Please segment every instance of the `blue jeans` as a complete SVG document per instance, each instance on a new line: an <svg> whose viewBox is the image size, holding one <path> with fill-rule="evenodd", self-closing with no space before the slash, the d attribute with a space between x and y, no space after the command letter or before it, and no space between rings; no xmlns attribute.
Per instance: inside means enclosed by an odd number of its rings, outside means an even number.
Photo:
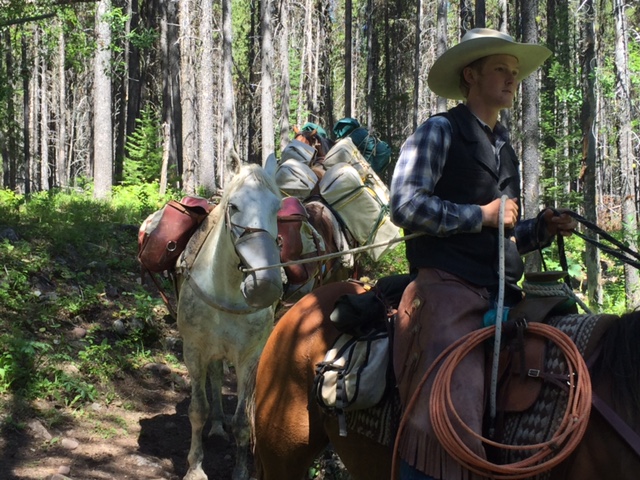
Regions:
<svg viewBox="0 0 640 480"><path fill-rule="evenodd" d="M424 473L416 469L403 460L401 460L400 471L400 480L436 480L435 478Z"/></svg>

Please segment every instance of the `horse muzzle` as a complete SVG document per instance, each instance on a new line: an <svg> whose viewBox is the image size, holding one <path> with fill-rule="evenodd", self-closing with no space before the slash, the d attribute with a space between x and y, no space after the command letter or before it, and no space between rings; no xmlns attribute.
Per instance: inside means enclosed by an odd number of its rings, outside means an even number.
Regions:
<svg viewBox="0 0 640 480"><path fill-rule="evenodd" d="M274 304L281 296L283 292L282 276L279 267L275 267L254 271L246 274L241 286L242 293L247 303L253 308L265 308ZM237 239L235 248L244 268L251 269L273 266L280 262L280 250L275 240L267 231L259 230L244 235Z"/></svg>

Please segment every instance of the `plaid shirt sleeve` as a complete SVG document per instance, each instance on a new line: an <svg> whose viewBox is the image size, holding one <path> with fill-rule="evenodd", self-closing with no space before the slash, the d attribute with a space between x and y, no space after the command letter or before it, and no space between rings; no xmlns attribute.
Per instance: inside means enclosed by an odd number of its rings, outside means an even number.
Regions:
<svg viewBox="0 0 640 480"><path fill-rule="evenodd" d="M403 144L394 172L390 189L391 219L397 226L415 232L425 232L432 235L444 237L458 233L478 233L482 227L482 213L479 205L456 204L442 199L434 195L435 186L441 177L452 138L452 128L448 120L442 116L434 116L423 123Z"/></svg>

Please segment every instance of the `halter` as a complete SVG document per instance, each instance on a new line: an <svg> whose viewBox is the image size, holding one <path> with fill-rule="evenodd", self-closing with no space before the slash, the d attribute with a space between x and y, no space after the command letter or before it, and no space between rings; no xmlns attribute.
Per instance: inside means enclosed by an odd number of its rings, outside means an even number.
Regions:
<svg viewBox="0 0 640 480"><path fill-rule="evenodd" d="M281 239L276 239L265 229L240 225L232 222L231 217L229 212L230 206L227 206L225 213L225 221L224 228L230 232L234 249L240 260L238 267L239 270L246 274L246 265L243 265L242 255L238 251L237 247L239 243L244 242L250 239L255 235L265 234L271 238L280 249L281 243ZM191 274L190 269L186 269L184 275L186 282L197 296L210 307L227 313L238 314L247 314L256 312L263 309L251 307L245 308L229 307L217 301L209 294L201 289ZM242 231L237 235L236 230Z"/></svg>

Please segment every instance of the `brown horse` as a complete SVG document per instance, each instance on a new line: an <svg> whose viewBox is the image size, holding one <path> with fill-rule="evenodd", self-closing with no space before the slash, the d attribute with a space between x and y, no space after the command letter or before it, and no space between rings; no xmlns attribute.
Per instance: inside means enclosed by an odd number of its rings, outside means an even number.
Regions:
<svg viewBox="0 0 640 480"><path fill-rule="evenodd" d="M315 163L322 164L326 155L334 144L332 140L319 134L316 130L300 130L298 126L293 126L294 134L294 139L302 142L315 148L317 153Z"/></svg>
<svg viewBox="0 0 640 480"><path fill-rule="evenodd" d="M312 392L316 366L340 334L328 318L336 301L341 295L363 292L362 288L350 281L321 287L303 298L280 319L266 344L258 366L255 396L255 457L259 480L300 480L320 452L331 443L354 479L387 479L391 477L392 447L381 445L355 431L349 431L346 437L339 437L337 417L325 413L319 406ZM600 352L591 370L594 399L598 398L617 414L629 431L630 441L625 442L619 428L613 428L616 422L607 420L601 409L592 409L586 432L579 445L567 459L551 471L551 480L636 480L640 469L640 456L637 445L640 426L640 351L637 347L640 337L640 312L634 312L615 318L595 349Z"/></svg>
<svg viewBox="0 0 640 480"><path fill-rule="evenodd" d="M303 203L294 197L288 197L283 202L282 208L278 214L278 235L281 245L281 262L288 262L308 259L348 250L352 245L337 218L328 206L319 199L311 199ZM355 268L353 255L346 253L341 256L316 261L289 265L284 268L287 279L284 296L284 304L290 304L318 286L328 283L345 280L354 274Z"/></svg>

